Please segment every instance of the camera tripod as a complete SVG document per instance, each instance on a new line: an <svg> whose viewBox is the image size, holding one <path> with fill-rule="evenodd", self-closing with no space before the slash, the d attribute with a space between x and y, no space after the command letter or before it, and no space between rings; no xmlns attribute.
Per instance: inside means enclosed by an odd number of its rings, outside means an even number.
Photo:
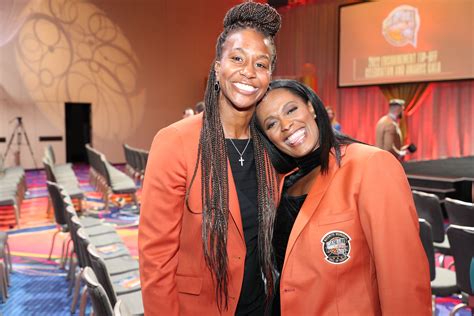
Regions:
<svg viewBox="0 0 474 316"><path fill-rule="evenodd" d="M18 155L19 155L20 155L21 137L23 133L24 136L28 147L34 164L35 168L37 168L37 164L34 155L27 133L23 126L22 117L17 117L13 119L9 122L9 123L13 122L16 118L17 122L17 123L12 133L9 141L4 155L5 160L7 156L13 140L16 134L17 137ZM17 162L20 162L20 156L19 157Z"/></svg>

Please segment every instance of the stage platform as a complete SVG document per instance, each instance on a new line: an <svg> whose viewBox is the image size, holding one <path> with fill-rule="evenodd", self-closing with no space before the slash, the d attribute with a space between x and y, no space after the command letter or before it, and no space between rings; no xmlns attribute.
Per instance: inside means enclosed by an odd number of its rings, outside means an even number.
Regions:
<svg viewBox="0 0 474 316"><path fill-rule="evenodd" d="M416 161L402 163L412 189L436 194L442 199L449 197L469 202L473 202L474 198L474 156L468 156L468 157L440 159L436 160Z"/></svg>

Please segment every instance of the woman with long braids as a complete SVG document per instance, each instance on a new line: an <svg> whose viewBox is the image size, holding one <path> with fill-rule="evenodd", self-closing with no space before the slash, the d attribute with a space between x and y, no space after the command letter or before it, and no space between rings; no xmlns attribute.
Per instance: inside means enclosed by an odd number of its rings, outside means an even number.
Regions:
<svg viewBox="0 0 474 316"><path fill-rule="evenodd" d="M431 315L431 295L429 265L418 234L418 221L409 185L400 163L389 153L374 147L359 143L341 134L334 134L328 115L323 104L313 91L301 83L291 80L278 80L270 83L270 90L256 108L256 123L260 132L266 137L269 155L279 173L288 173L283 182L283 189L275 220L274 239L276 266L281 276L271 315Z"/></svg>
<svg viewBox="0 0 474 316"><path fill-rule="evenodd" d="M211 67L205 95L205 112L180 121L159 131L152 144L144 182L139 233L139 258L145 315L262 315L273 292L273 259L271 242L276 199L278 194L273 169L255 132L250 130L250 122L257 103L267 91L276 58L276 52L273 39L280 27L280 17L276 10L265 4L246 2L229 9L224 20L224 30L217 39L215 59Z"/></svg>

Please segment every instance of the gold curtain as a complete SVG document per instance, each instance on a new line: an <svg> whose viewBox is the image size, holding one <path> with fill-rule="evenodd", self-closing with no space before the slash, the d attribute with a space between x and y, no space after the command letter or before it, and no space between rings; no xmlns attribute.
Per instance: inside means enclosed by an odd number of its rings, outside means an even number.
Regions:
<svg viewBox="0 0 474 316"><path fill-rule="evenodd" d="M421 98L429 85L429 83L407 83L403 84L391 84L387 85L379 86L388 103L389 100L394 98L401 99L405 100L405 106L404 115L400 122L400 127L402 135L403 143L406 143L408 136L408 131L406 118L408 113L411 115L416 107L418 102Z"/></svg>

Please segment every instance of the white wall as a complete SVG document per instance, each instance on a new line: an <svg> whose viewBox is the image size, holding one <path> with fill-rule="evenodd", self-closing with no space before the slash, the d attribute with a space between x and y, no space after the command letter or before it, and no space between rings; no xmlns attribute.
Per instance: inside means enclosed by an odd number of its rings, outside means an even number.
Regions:
<svg viewBox="0 0 474 316"><path fill-rule="evenodd" d="M149 148L154 134L161 128L179 119L184 108L193 105L203 98L204 84L214 55L215 41L222 28L222 21L226 11L239 1L202 0L198 1L150 0L92 0L88 1L36 0L18 0L0 7L0 17L12 16L0 25L17 25L17 27L0 27L0 137L8 138L6 143L0 143L0 153L4 152L14 125L7 122L17 116L21 116L30 139L36 160L40 167L44 146L49 143L38 141L39 136L62 136L65 140L64 102L87 102L92 104L92 144L113 162L123 162L122 142L136 147ZM65 142L52 142L59 164L65 160ZM33 165L27 146L21 146L22 166L32 169ZM13 152L17 148L15 140L6 161L7 165L13 164Z"/></svg>

